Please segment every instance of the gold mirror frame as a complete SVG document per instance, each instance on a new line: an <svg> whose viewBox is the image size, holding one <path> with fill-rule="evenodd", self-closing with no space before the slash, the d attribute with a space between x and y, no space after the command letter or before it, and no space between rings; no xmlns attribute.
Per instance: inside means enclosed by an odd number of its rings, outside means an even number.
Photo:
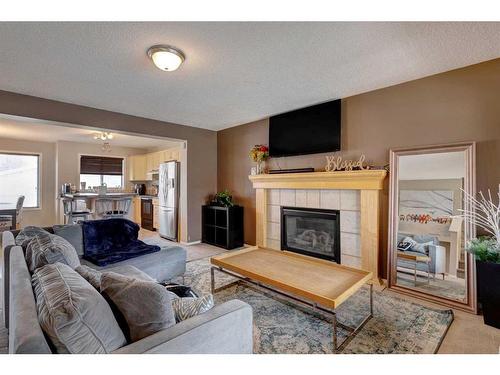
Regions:
<svg viewBox="0 0 500 375"><path fill-rule="evenodd" d="M389 225L388 248L388 287L392 290L411 296L462 310L473 313L477 313L477 306L475 266L475 261L472 254L466 252L466 294L464 302L445 297L443 297L396 284L397 271L393 267L396 263L396 255L399 209L399 171L398 169L400 156L459 151L465 152L465 167L464 190L475 196L476 193L475 142L463 142L450 144L404 148L390 149L390 174L389 197ZM466 242L475 236L475 228L467 219L464 223L464 238ZM469 211L466 201L464 209Z"/></svg>

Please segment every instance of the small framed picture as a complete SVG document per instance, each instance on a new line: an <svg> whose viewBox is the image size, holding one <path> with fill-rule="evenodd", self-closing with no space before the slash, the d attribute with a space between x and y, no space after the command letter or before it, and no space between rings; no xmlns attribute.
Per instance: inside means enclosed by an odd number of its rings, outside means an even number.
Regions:
<svg viewBox="0 0 500 375"><path fill-rule="evenodd" d="M255 167L251 167L251 175L256 175L257 173L257 168Z"/></svg>

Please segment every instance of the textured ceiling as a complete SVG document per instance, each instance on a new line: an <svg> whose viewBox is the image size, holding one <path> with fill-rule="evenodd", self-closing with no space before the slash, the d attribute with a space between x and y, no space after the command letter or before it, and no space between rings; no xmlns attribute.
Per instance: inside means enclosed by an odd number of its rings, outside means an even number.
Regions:
<svg viewBox="0 0 500 375"><path fill-rule="evenodd" d="M254 23L181 23L0 23L0 89L140 116L215 130L263 118L275 114L333 99L345 97L500 57L500 23ZM155 68L146 57L146 48L159 43L172 44L186 53L186 62L177 72L165 73Z"/></svg>

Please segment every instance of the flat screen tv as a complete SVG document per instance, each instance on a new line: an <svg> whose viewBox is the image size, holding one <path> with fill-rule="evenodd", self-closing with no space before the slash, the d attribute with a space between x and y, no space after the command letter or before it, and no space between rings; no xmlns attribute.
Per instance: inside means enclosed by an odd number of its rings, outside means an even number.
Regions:
<svg viewBox="0 0 500 375"><path fill-rule="evenodd" d="M275 157L331 152L340 150L341 144L341 99L336 100L305 108L296 110L271 117L269 121L269 152L270 156Z"/></svg>

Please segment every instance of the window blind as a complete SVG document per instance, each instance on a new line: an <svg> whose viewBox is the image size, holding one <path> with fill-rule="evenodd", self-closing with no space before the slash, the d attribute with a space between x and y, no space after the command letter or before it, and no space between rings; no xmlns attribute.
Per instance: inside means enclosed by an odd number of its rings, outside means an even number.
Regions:
<svg viewBox="0 0 500 375"><path fill-rule="evenodd" d="M107 157L94 156L82 155L80 159L80 174L107 175L123 175L123 158Z"/></svg>

